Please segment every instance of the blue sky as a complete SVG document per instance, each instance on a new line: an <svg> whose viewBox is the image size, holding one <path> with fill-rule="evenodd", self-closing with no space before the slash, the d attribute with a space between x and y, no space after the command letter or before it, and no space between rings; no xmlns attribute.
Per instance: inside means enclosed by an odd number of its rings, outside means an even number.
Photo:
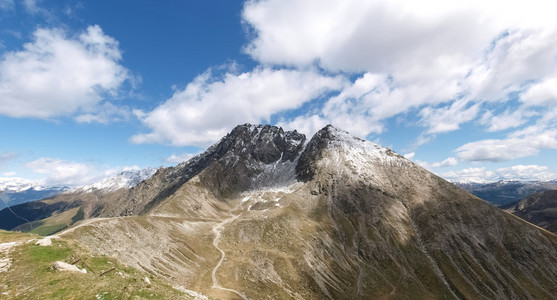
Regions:
<svg viewBox="0 0 557 300"><path fill-rule="evenodd" d="M205 149L240 123L268 123L310 134L329 123L394 150L449 180L476 181L557 179L557 21L552 14L556 8L548 1L513 2L505 1L409 1L329 0L207 1L80 1L0 0L0 136L0 178L22 178L46 184L86 184L124 169L174 165Z"/></svg>

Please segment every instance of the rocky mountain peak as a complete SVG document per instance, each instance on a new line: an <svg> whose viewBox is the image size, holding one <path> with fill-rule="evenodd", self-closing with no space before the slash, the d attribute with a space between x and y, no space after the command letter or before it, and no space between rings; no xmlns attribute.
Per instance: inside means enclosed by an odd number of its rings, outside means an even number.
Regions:
<svg viewBox="0 0 557 300"><path fill-rule="evenodd" d="M201 175L201 179L212 184L214 192L222 196L235 194L239 192L266 187L287 185L295 181L295 168L299 158L305 146L306 136L296 131L285 131L279 127L267 125L258 125L244 124L236 127L215 146L214 150L219 158L205 169Z"/></svg>
<svg viewBox="0 0 557 300"><path fill-rule="evenodd" d="M204 152L173 167L159 169L151 178L140 183L117 201L98 209L94 214L104 216L132 215L145 213L178 190L182 185L194 177L199 176L200 181L209 187L211 191L220 197L228 197L243 191L272 186L280 186L289 184L296 179L294 170L299 157L305 146L306 136L295 131L285 131L281 128L276 126L243 124L236 127L218 142L210 147Z"/></svg>
<svg viewBox="0 0 557 300"><path fill-rule="evenodd" d="M279 161L294 161L303 149L306 139L305 135L301 134L296 131L285 131L279 127L267 125L258 125L244 124L236 127L225 137L221 141L217 147L219 152L223 155L227 154L240 157L244 159L250 159L267 164L273 163Z"/></svg>
<svg viewBox="0 0 557 300"><path fill-rule="evenodd" d="M370 162L390 163L394 160L400 161L400 163L406 162L406 159L389 149L368 141L358 138L343 130L335 127L331 125L327 125L316 133L308 143L299 160L296 170L298 180L303 181L307 181L312 179L315 172L315 166L316 162L322 159L325 152L332 151L338 152L337 156L341 156L349 160L355 166L367 164Z"/></svg>

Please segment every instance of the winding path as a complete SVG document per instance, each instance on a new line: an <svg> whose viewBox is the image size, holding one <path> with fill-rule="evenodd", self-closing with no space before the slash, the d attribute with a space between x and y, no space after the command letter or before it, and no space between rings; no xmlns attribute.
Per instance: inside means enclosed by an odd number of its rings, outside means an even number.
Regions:
<svg viewBox="0 0 557 300"><path fill-rule="evenodd" d="M99 221L111 219L116 219L114 218L90 218L84 220L79 224L76 226L74 226L59 232L53 235L49 236L49 237L53 238L57 238L61 236L62 235L72 232L79 228L90 224Z"/></svg>
<svg viewBox="0 0 557 300"><path fill-rule="evenodd" d="M212 288L230 292L237 294L240 297L245 300L249 299L242 293L236 290L223 287L219 283L216 274L217 271L223 262L225 258L225 252L218 245L220 242L222 230L223 230L225 225L233 221L239 217L238 215L228 218L212 227L212 231L215 235L213 242L213 246L221 253L221 257L219 261L213 269L212 272Z"/></svg>

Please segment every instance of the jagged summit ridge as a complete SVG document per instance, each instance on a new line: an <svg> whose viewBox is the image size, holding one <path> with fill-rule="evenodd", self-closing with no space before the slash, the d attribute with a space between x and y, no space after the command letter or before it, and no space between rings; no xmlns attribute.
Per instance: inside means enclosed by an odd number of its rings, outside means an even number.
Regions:
<svg viewBox="0 0 557 300"><path fill-rule="evenodd" d="M238 156L267 164L271 164L280 160L281 162L290 161L294 161L300 153L304 145L306 139L305 135L301 134L296 131L285 131L279 127L268 125L258 125L244 124L234 128L220 143L227 150L228 154Z"/></svg>
<svg viewBox="0 0 557 300"><path fill-rule="evenodd" d="M151 178L142 182L131 189L117 201L97 210L95 214L102 216L116 216L123 215L144 214L173 194L183 185L196 176L217 196L227 198L245 191L274 186L286 186L296 181L295 167L306 143L306 136L295 131L285 131L277 126L243 124L236 127L218 142L209 147L206 151L173 167L159 169Z"/></svg>
<svg viewBox="0 0 557 300"><path fill-rule="evenodd" d="M216 152L222 152L220 158L208 167L201 176L205 181L214 183L213 189L220 195L230 195L266 187L288 186L296 180L295 168L305 145L306 136L296 131L285 131L279 127L267 125L258 125L244 124L236 127L216 145ZM211 179L216 177L216 181Z"/></svg>

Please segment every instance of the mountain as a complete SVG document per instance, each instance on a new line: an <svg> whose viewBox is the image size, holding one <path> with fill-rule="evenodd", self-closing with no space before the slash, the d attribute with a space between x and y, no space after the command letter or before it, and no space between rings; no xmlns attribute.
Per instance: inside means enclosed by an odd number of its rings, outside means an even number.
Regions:
<svg viewBox="0 0 557 300"><path fill-rule="evenodd" d="M494 205L503 206L514 203L527 196L547 190L557 190L557 181L497 181L499 182L487 183L453 183L456 185Z"/></svg>
<svg viewBox="0 0 557 300"><path fill-rule="evenodd" d="M156 172L156 168L149 167L144 169L134 170L125 170L113 176L105 178L93 184L79 187L73 189L72 192L80 191L83 192L88 192L99 191L103 193L113 192L119 189L124 188L128 189L135 186L144 180L149 178Z"/></svg>
<svg viewBox="0 0 557 300"><path fill-rule="evenodd" d="M156 169L152 168L137 170L131 170L123 171L116 175L101 180L91 185L72 188L65 188L55 195L38 200L24 203L0 210L0 229L10 230L31 231L39 229L38 233L47 234L64 228L72 223L72 218L79 214L83 215L83 217L89 217L91 211L98 202L105 198L110 198L119 197L122 192L138 184L143 180L149 178L155 173ZM72 209L72 214L67 213L62 217L56 217ZM47 224L49 229L40 228ZM52 222L53 217L56 221Z"/></svg>
<svg viewBox="0 0 557 300"><path fill-rule="evenodd" d="M71 188L66 186L44 186L34 181L18 178L4 178L0 177L0 199L3 203L2 206L11 206L42 199L49 198L64 192L70 193L99 191L105 193L115 191L121 188L129 188L135 186L141 181L153 175L157 169L153 168L146 168L138 170L125 170L114 176L108 177L90 185L75 187Z"/></svg>
<svg viewBox="0 0 557 300"><path fill-rule="evenodd" d="M42 186L36 182L20 178L10 178L0 177L0 200L4 203L0 204L2 208L5 206L11 206L31 201L42 199L56 195L69 189L68 187L58 187L56 186L52 187Z"/></svg>
<svg viewBox="0 0 557 300"><path fill-rule="evenodd" d="M139 215L147 213L161 202L176 193L179 188L194 177L204 171L201 177L211 179L205 181L211 184L209 188L216 197L229 197L237 194L241 191L276 185L281 186L286 183L295 181L294 171L296 161L303 149L306 137L296 131L286 132L280 128L269 126L255 126L247 124L242 126L238 126L218 143L208 148L205 152L190 159L174 167L161 169L148 180L142 182L116 201L112 203L108 201L98 206L93 215L104 217Z"/></svg>
<svg viewBox="0 0 557 300"><path fill-rule="evenodd" d="M557 233L557 190L549 190L547 191L541 192L524 198L517 202L507 206L506 211L515 215L529 222L555 233Z"/></svg>
<svg viewBox="0 0 557 300"><path fill-rule="evenodd" d="M116 258L120 263L142 271L181 288L218 299L435 299L554 299L557 294L557 236L530 224L489 204L431 173L387 148L354 137L330 125L317 132L309 141L300 133L271 126L255 126L247 124L237 127L202 154L171 168L161 168L150 178L129 189L119 189L119 195L112 192L92 203L87 219L56 236L86 248L94 256Z"/></svg>
<svg viewBox="0 0 557 300"><path fill-rule="evenodd" d="M24 191L30 189L34 189L39 190L44 188L35 181L27 180L22 178L12 177L0 177L0 191L9 192L19 192Z"/></svg>

